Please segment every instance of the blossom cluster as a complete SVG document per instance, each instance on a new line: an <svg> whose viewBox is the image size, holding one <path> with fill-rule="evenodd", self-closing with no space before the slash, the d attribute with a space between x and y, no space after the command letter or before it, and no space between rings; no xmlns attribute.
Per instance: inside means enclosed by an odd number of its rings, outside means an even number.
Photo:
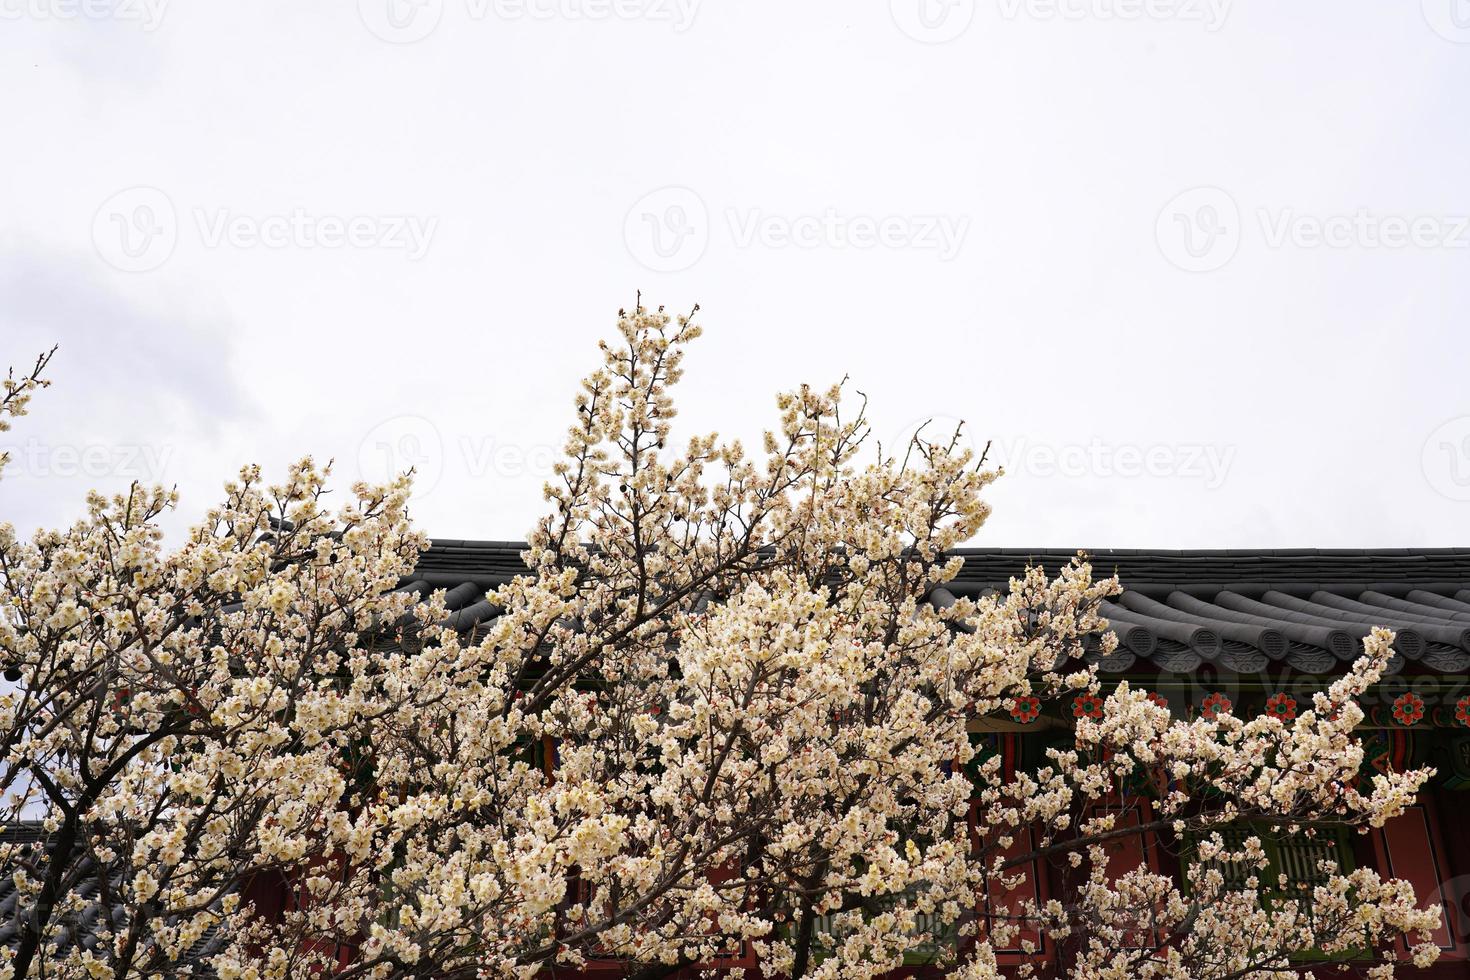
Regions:
<svg viewBox="0 0 1470 980"><path fill-rule="evenodd" d="M443 591L401 590L427 541L408 519L409 478L354 489L343 507L325 507L329 471L306 458L273 486L248 466L178 549L166 549L155 519L175 498L159 488L90 501L84 520L26 541L0 526L0 655L21 679L0 697L6 815L42 818L50 848L0 847L19 887L20 944L0 954L0 976L116 977L185 975L201 937L221 936L207 964L221 978L476 976L522 978L601 961L654 969L756 966L772 977L880 977L921 947L952 977L999 977L995 951L1026 930L1069 952L1053 966L1082 977L1279 977L1306 951L1382 950L1433 925L1405 883L1332 870L1307 903L1224 881L1223 861L1265 869L1259 838L1227 851L1221 831L1248 820L1299 830L1378 826L1412 802L1427 773L1382 774L1362 783L1357 699L1383 672L1393 637L1375 631L1354 667L1307 706L1242 720L1225 709L1177 720L1161 698L1125 685L1105 691L1090 663L1117 645L1099 608L1121 585L1095 576L1082 555L1053 578L1033 567L1000 596L962 594L954 552L991 514L983 492L999 476L955 434L882 450L842 386L786 392L758 454L711 434L675 442L673 394L696 323L641 306L618 317L619 337L585 381L520 576L486 595L498 614L465 631L448 619ZM1034 771L1014 774L978 754L972 734L990 724L1036 724L1048 711L1075 720L1075 736ZM1140 867L1115 868L1109 842L1140 832L1201 841L1202 860L1183 884ZM1037 859L1060 863L1076 885L1063 899L1013 902L1014 915L981 928L975 911L1014 890ZM1119 819L1141 785L1154 798L1148 826ZM82 916L102 922L93 942L59 943ZM260 882L277 881L289 898L280 909L259 906Z"/></svg>

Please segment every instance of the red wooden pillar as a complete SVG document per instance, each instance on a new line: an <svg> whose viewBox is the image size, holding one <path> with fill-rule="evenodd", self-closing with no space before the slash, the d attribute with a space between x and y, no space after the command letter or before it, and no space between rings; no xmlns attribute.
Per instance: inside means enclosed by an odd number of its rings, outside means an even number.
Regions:
<svg viewBox="0 0 1470 980"><path fill-rule="evenodd" d="M1418 803L1371 834L1377 867L1381 874L1407 880L1413 885L1421 907L1439 906L1440 922L1432 937L1441 950L1441 961L1464 961L1470 948L1470 928L1463 905L1470 890L1470 879L1462 865L1459 870L1452 864L1443 833L1436 799L1441 793L1425 792ZM1463 820L1456 820L1457 836L1464 837ZM1461 840L1456 850L1463 850L1465 842ZM1401 952L1408 953L1401 942Z"/></svg>

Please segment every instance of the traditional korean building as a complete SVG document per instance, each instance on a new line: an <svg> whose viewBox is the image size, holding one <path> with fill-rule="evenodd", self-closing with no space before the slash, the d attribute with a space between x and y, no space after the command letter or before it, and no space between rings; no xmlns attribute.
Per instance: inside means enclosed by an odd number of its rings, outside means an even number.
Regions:
<svg viewBox="0 0 1470 980"><path fill-rule="evenodd" d="M1397 657L1364 705L1368 765L1383 770L1431 765L1439 771L1415 807L1380 830L1331 838L1291 839L1261 831L1276 872L1285 873L1295 888L1311 890L1321 858L1332 857L1344 868L1367 866L1414 883L1423 903L1442 903L1441 962L1421 975L1470 977L1470 636L1470 549L1282 550L1107 550L1091 552L1095 575L1117 573L1126 591L1103 609L1120 641L1115 653L1095 659L1105 682L1126 679L1157 693L1181 717L1229 709L1242 716L1273 711L1289 719L1361 653L1363 636L1375 625L1395 629ZM522 572L519 543L438 540L420 562L412 587L447 588L459 629L473 628L495 614L482 592ZM1031 563L1055 575L1077 552L1066 549L960 549L966 564L956 580L928 597L936 605L1003 590ZM988 722L971 737L1010 768L1037 765L1048 745L1068 742L1071 721L1064 705L1062 715L1017 716L1011 724ZM1144 835L1117 843L1120 869L1146 862L1154 869L1178 872L1189 846ZM1038 861L1030 872L1035 896L1045 898L1059 886L1058 870ZM1146 821L1150 808L1144 788L1126 819ZM1042 936L1033 936L1046 959L1056 954ZM1018 946L1002 958L1018 964L1027 957ZM1073 715L1101 707L1079 702L1070 706Z"/></svg>
<svg viewBox="0 0 1470 980"><path fill-rule="evenodd" d="M1311 891L1321 859L1331 857L1344 867L1367 867L1413 882L1422 903L1443 909L1435 939L1443 951L1441 962L1426 970L1404 969L1402 976L1470 977L1470 601L1470 549L1327 550L1209 551L1111 550L1091 553L1096 575L1118 574L1126 591L1104 610L1121 640L1115 652L1095 659L1105 682L1126 679L1157 693L1180 718L1231 709L1239 716L1271 711L1288 720L1359 655L1363 635L1377 624L1397 631L1396 658L1365 704L1369 772L1432 765L1438 774L1408 812L1370 833L1300 839L1262 830L1273 872L1287 875L1289 890ZM484 592L523 572L519 543L437 539L403 589L447 589L452 625L461 630L481 629L497 614ZM1011 721L974 723L971 739L1010 770L1036 765L1048 745L1067 743L1072 720L1101 707L1080 697L1051 715L1019 706ZM929 595L935 605L1006 589L1010 578L1036 562L1053 574L1076 553L1069 550L963 549L964 567L957 580ZM1119 868L1143 864L1176 875L1190 856L1190 843L1141 834L1115 843ZM1046 899L1062 888L1059 869L1036 860L1020 893ZM15 941L15 885L0 875L0 944ZM265 912L291 900L290 890L257 883L250 896ZM1126 805L1123 821L1147 822L1150 811L1148 786ZM81 921L64 925L64 942L87 942L89 923ZM1064 955L1042 936L1021 936L1037 942L1043 961ZM916 950L909 973L922 975L930 951ZM1004 952L1003 961L1017 965L1029 957L1018 947ZM728 966L756 966L743 951L733 950ZM42 844L36 828L10 827L6 834L31 834ZM194 955L208 954L214 937L205 937Z"/></svg>

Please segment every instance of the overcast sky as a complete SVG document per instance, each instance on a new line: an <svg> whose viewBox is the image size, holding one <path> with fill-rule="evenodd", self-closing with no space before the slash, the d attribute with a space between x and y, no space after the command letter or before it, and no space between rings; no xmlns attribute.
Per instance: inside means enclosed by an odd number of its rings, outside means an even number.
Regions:
<svg viewBox="0 0 1470 980"><path fill-rule="evenodd" d="M335 458L342 483L412 464L422 473L415 515L437 537L519 538L541 510L540 486L571 413L576 384L636 291L675 310L700 302L707 332L688 357L681 423L751 437L773 421L775 391L850 376L887 442L927 419L959 421L1007 467L979 545L1123 547L1467 546L1470 514L1470 1L1458 0L452 0L209 3L198 0L1 0L0 356L17 365L56 342L55 385L4 442L15 457L0 488L0 516L24 528L70 521L89 486L120 490L133 478L178 485L181 521L198 516L242 461L276 472L300 453Z"/></svg>

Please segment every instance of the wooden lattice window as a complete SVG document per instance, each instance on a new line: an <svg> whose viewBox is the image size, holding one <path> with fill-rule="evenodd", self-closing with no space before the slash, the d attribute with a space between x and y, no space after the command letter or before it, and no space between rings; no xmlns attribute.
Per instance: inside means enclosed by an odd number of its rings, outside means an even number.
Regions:
<svg viewBox="0 0 1470 980"><path fill-rule="evenodd" d="M1324 861L1335 866L1338 874L1345 874L1353 868L1351 847L1342 828L1317 828L1314 834L1303 831L1292 833L1273 825L1242 823L1216 829L1227 851L1241 851L1251 836L1259 838L1267 861L1267 868L1259 870L1243 862L1212 860L1205 865L1220 870L1227 891L1247 889L1251 876L1257 877L1257 887L1263 898L1296 900L1309 911L1315 887L1327 883L1333 872L1324 868ZM1206 836L1202 834L1189 838L1190 863L1194 863L1193 854Z"/></svg>

